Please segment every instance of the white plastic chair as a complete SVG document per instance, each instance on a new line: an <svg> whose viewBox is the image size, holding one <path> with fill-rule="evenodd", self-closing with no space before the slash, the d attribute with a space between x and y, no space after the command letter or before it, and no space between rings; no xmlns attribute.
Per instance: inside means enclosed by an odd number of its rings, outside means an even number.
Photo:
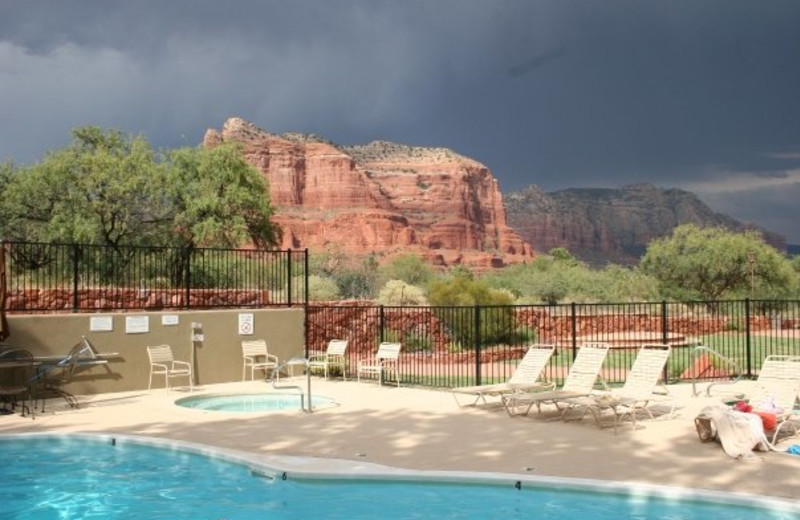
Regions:
<svg viewBox="0 0 800 520"><path fill-rule="evenodd" d="M601 370L611 345L601 342L590 342L581 346L561 389L551 391L512 393L501 396L503 403L509 415L518 415L516 408L520 406L527 406L524 413L528 413L535 404L540 413L542 404L554 404L559 411L563 411L559 403L571 398L589 395L592 391L598 379L606 386L601 374Z"/></svg>
<svg viewBox="0 0 800 520"><path fill-rule="evenodd" d="M798 430L794 411L800 392L800 356L784 355L769 355L764 361L759 372L754 390L746 396L749 404L756 410L774 413L777 420L776 428L772 432L771 441L774 445L780 431L786 428L793 429L792 433L796 434Z"/></svg>
<svg viewBox="0 0 800 520"><path fill-rule="evenodd" d="M279 362L278 356L269 354L266 340L246 340L241 343L243 358L243 364L242 381L245 381L246 373L249 366L251 374L251 381L254 380L254 373L256 369L260 369L264 370L266 378L267 369L277 369ZM276 379L279 379L279 374L275 370Z"/></svg>
<svg viewBox="0 0 800 520"><path fill-rule="evenodd" d="M188 377L190 390L193 391L193 377L191 364L187 362L175 360L173 355L172 348L168 345L160 345L158 346L148 346L147 349L150 362L150 372L148 390L152 389L152 381L154 375L165 377L165 386L168 391L170 388L170 379L176 377Z"/></svg>
<svg viewBox="0 0 800 520"><path fill-rule="evenodd" d="M333 339L328 342L327 350L325 354L310 356L308 360L308 369L318 368L323 369L326 380L329 374L330 368L337 366L341 368L343 380L346 380L346 361L345 354L348 343L346 340Z"/></svg>
<svg viewBox="0 0 800 520"><path fill-rule="evenodd" d="M374 358L364 359L359 359L357 365L357 378L360 383L362 374L376 374L381 385L387 375L393 373L398 387L400 386L398 363L400 353L402 346L400 343L383 342L379 346L378 350Z"/></svg>
<svg viewBox="0 0 800 520"><path fill-rule="evenodd" d="M658 401L667 401L671 403L668 416L672 416L674 412L674 403L670 397L666 387L661 379L671 351L671 346L663 344L643 345L638 352L631 368L622 387L606 392L599 393L590 397L580 398L566 401L573 407L592 414L597 424L601 425L601 415L603 411L610 410L613 414L613 424L615 433L619 424L626 416L630 417L635 430L637 413L643 410L652 420L654 417L652 412L648 407L650 403ZM660 385L661 393L655 393Z"/></svg>
<svg viewBox="0 0 800 520"><path fill-rule="evenodd" d="M486 396L499 396L513 392L553 390L555 385L541 380L542 374L555 350L555 345L537 344L530 346L526 353L507 382L492 384L473 386L457 387L450 390L458 404L462 406L458 399L457 395L465 395L475 397L474 401L467 405L475 405L481 400L486 403Z"/></svg>

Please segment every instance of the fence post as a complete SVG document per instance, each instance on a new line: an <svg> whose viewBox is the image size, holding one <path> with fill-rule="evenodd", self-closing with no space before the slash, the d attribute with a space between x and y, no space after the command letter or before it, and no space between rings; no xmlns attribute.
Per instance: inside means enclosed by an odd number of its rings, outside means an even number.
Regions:
<svg viewBox="0 0 800 520"><path fill-rule="evenodd" d="M79 308L79 296L78 292L79 284L79 258L80 252L78 244L72 244L73 276L73 312L78 312Z"/></svg>
<svg viewBox="0 0 800 520"><path fill-rule="evenodd" d="M661 305L661 310L662 332L662 343L668 346L669 342L668 320L667 309L667 304L666 300L662 300Z"/></svg>
<svg viewBox="0 0 800 520"><path fill-rule="evenodd" d="M292 307L292 261L292 251L290 248L287 252L287 280L288 302L288 307Z"/></svg>
<svg viewBox="0 0 800 520"><path fill-rule="evenodd" d="M576 306L576 302L571 302L571 324L572 346L572 359L574 360L577 355L577 325Z"/></svg>
<svg viewBox="0 0 800 520"><path fill-rule="evenodd" d="M304 291L304 300L307 305L310 300L309 275L309 251L307 247L304 251L304 282L305 286Z"/></svg>
<svg viewBox="0 0 800 520"><path fill-rule="evenodd" d="M308 334L309 326L309 293L308 272L309 268L308 247L304 251L304 277L305 281L304 296L304 334L305 352L304 354L307 360L310 354L308 340L309 332ZM346 370L346 366L342 366L343 371Z"/></svg>
<svg viewBox="0 0 800 520"><path fill-rule="evenodd" d="M385 341L385 335L384 331L385 327L385 313L384 306L380 304L379 309L379 337L381 343Z"/></svg>
<svg viewBox="0 0 800 520"><path fill-rule="evenodd" d="M187 247L186 257L185 272L185 306L187 309L191 308L190 302L191 282L191 273L190 271L191 259L193 252L193 247Z"/></svg>
<svg viewBox="0 0 800 520"><path fill-rule="evenodd" d="M481 344L480 337L480 330L481 324L480 315L481 305L474 305L474 339L475 361L475 365L476 385L481 385L481 359L480 348Z"/></svg>
<svg viewBox="0 0 800 520"><path fill-rule="evenodd" d="M752 361L751 357L752 353L751 346L751 336L750 313L750 299L745 297L745 332L746 336L745 340L746 352L746 375L748 378L752 377Z"/></svg>

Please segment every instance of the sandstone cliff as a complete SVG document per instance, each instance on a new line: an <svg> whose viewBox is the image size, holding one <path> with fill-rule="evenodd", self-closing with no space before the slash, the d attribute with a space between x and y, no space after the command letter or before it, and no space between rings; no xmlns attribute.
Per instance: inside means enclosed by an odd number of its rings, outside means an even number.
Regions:
<svg viewBox="0 0 800 520"><path fill-rule="evenodd" d="M538 186L530 186L518 192L507 193L506 198L509 224L537 251L546 251L561 246L583 260L596 265L608 263L635 263L645 251L649 240L669 235L676 226L691 223L701 226L718 226L737 231L748 229L746 225L725 215L715 213L694 194L678 189L661 189L648 184L639 184L616 189L569 189L546 194ZM762 231L767 242L780 249L785 249L785 240L780 236Z"/></svg>
<svg viewBox="0 0 800 520"><path fill-rule="evenodd" d="M275 222L283 231L283 248L306 248L319 250L336 243L343 251L356 255L390 256L402 253L417 253L435 264L446 266L463 265L479 269L497 267L531 258L531 248L507 225L503 200L495 179L484 165L446 149L413 147L377 141L364 146L340 147L316 136L296 134L274 135L238 118L230 118L219 132L209 128L204 139L206 147L228 140L242 141L247 159L263 173L269 182L272 203L276 208Z"/></svg>

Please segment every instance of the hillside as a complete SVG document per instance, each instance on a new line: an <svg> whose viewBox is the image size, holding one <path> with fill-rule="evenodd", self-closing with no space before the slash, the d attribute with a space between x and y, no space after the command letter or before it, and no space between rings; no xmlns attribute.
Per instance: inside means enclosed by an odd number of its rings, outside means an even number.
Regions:
<svg viewBox="0 0 800 520"><path fill-rule="evenodd" d="M535 250L545 252L556 247L566 248L576 256L593 265L601 265L609 262L627 264L636 263L652 239L669 235L676 226L691 223L700 226L718 226L737 231L754 228L725 215L714 212L694 194L680 189L663 189L647 184L638 184L615 189L569 189L548 193L533 185L519 191L507 193L505 197L508 222ZM779 235L763 231L766 241L783 251L786 247L785 239Z"/></svg>

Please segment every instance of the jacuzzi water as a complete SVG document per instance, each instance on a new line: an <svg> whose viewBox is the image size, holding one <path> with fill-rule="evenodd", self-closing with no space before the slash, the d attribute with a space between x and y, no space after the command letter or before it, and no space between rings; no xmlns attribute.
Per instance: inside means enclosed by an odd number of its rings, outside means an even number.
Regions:
<svg viewBox="0 0 800 520"><path fill-rule="evenodd" d="M301 410L301 404L303 408L308 409L308 396L301 402L301 395L294 393L255 393L251 394L222 394L193 396L179 399L174 403L183 407L201 410L231 412L265 412L283 410ZM311 394L312 409L320 409L333 406L337 403L329 397L315 395Z"/></svg>
<svg viewBox="0 0 800 520"><path fill-rule="evenodd" d="M299 479L295 475L259 469L181 449L140 444L141 440L86 437L46 437L0 438L3 462L0 466L0 518L49 519L244 519L309 519L320 520L343 519L486 519L617 520L629 518L663 520L783 520L796 519L800 508L769 509L719 503L667 499L624 492L614 494L510 481L486 485L416 481Z"/></svg>

